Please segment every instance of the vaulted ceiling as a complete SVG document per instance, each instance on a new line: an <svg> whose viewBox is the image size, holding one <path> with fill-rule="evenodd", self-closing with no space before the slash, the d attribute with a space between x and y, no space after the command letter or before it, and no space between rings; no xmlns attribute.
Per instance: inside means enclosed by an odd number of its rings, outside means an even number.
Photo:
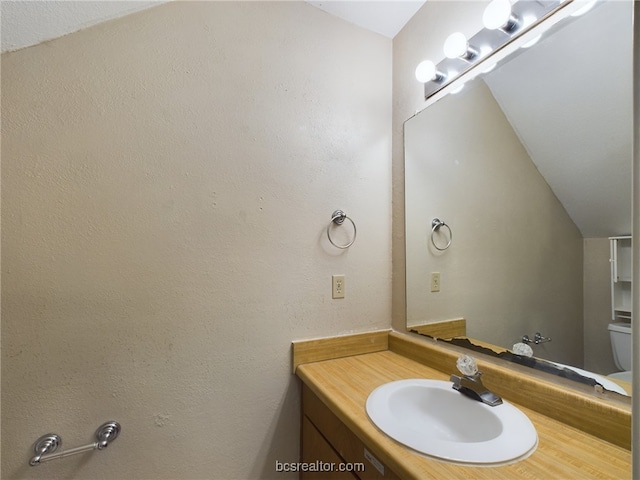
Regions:
<svg viewBox="0 0 640 480"><path fill-rule="evenodd" d="M26 1L4 0L1 3L2 29L1 41L2 52L15 50L43 42L80 30L105 21L157 6L171 0L139 1L54 1L36 0ZM391 38L398 32L423 4L425 0L365 1L337 1L333 0L315 1L308 0L310 4L354 24Z"/></svg>

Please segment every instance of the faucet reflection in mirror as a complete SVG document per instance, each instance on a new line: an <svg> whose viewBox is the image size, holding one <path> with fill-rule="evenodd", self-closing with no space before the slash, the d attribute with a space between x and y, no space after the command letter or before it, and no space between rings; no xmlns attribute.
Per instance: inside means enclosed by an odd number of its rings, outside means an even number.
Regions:
<svg viewBox="0 0 640 480"><path fill-rule="evenodd" d="M544 337L540 332L536 332L532 341L528 335L524 335L522 338L522 342L527 343L533 343L537 345L542 343L546 343L552 341L552 338L548 337Z"/></svg>
<svg viewBox="0 0 640 480"><path fill-rule="evenodd" d="M416 80L424 84L425 101L429 99L457 80L465 77L457 87L450 89L449 93L458 93L465 81L473 77L475 68L479 63L483 63L483 73L492 67L505 56L504 47L508 44L518 48L527 48L537 42L544 31L567 16L580 16L592 8L597 0L551 0L534 2L522 0L512 5L509 0L493 0L486 6L482 20L484 28L468 40L462 32L455 32L448 36L444 43L443 52L446 58L436 64L431 60L425 60L419 63L415 71ZM545 26L539 29L543 21Z"/></svg>

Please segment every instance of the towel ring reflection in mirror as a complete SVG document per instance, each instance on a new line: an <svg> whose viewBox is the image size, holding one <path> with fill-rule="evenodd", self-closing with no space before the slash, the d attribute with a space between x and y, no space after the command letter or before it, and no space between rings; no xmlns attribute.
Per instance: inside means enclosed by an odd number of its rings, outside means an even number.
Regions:
<svg viewBox="0 0 640 480"><path fill-rule="evenodd" d="M333 212L330 222L327 227L327 236L331 244L340 249L345 249L350 247L355 242L356 236L356 226L353 220L346 215L342 210L337 210ZM353 236L352 240L348 243L343 245L337 244L334 242L331 236L331 230L332 224L338 225L342 225L345 219L350 221L353 227Z"/></svg>
<svg viewBox="0 0 640 480"><path fill-rule="evenodd" d="M452 242L452 232L450 227L443 221L438 218L434 218L431 223L432 227L430 236L431 242L435 248L439 251L443 251L449 248ZM440 230L441 227L446 227L448 231L449 238L445 246L438 246L434 238L434 233Z"/></svg>

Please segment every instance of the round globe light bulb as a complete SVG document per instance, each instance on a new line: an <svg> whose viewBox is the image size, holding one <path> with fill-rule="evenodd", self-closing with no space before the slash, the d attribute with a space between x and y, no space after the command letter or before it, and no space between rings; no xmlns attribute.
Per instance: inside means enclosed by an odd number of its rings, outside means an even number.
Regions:
<svg viewBox="0 0 640 480"><path fill-rule="evenodd" d="M498 29L505 26L509 22L511 15L511 4L509 0L492 0L485 9L483 15L483 23L486 28L492 30Z"/></svg>
<svg viewBox="0 0 640 480"><path fill-rule="evenodd" d="M425 83L432 80L436 77L436 66L432 61L428 60L424 60L416 67L415 74L417 80L422 83Z"/></svg>
<svg viewBox="0 0 640 480"><path fill-rule="evenodd" d="M447 37L443 49L445 56L452 59L459 57L463 55L467 52L468 46L468 42L464 34L459 32L455 32Z"/></svg>

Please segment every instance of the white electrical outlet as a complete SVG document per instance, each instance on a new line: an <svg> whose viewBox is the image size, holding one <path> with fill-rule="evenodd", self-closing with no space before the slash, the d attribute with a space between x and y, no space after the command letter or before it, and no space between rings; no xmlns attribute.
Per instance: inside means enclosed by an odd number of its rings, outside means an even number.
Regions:
<svg viewBox="0 0 640 480"><path fill-rule="evenodd" d="M345 298L345 275L332 275L332 298L334 299Z"/></svg>
<svg viewBox="0 0 640 480"><path fill-rule="evenodd" d="M439 292L441 287L440 277L440 273L438 272L432 272L431 275L431 286L430 291L433 292Z"/></svg>

